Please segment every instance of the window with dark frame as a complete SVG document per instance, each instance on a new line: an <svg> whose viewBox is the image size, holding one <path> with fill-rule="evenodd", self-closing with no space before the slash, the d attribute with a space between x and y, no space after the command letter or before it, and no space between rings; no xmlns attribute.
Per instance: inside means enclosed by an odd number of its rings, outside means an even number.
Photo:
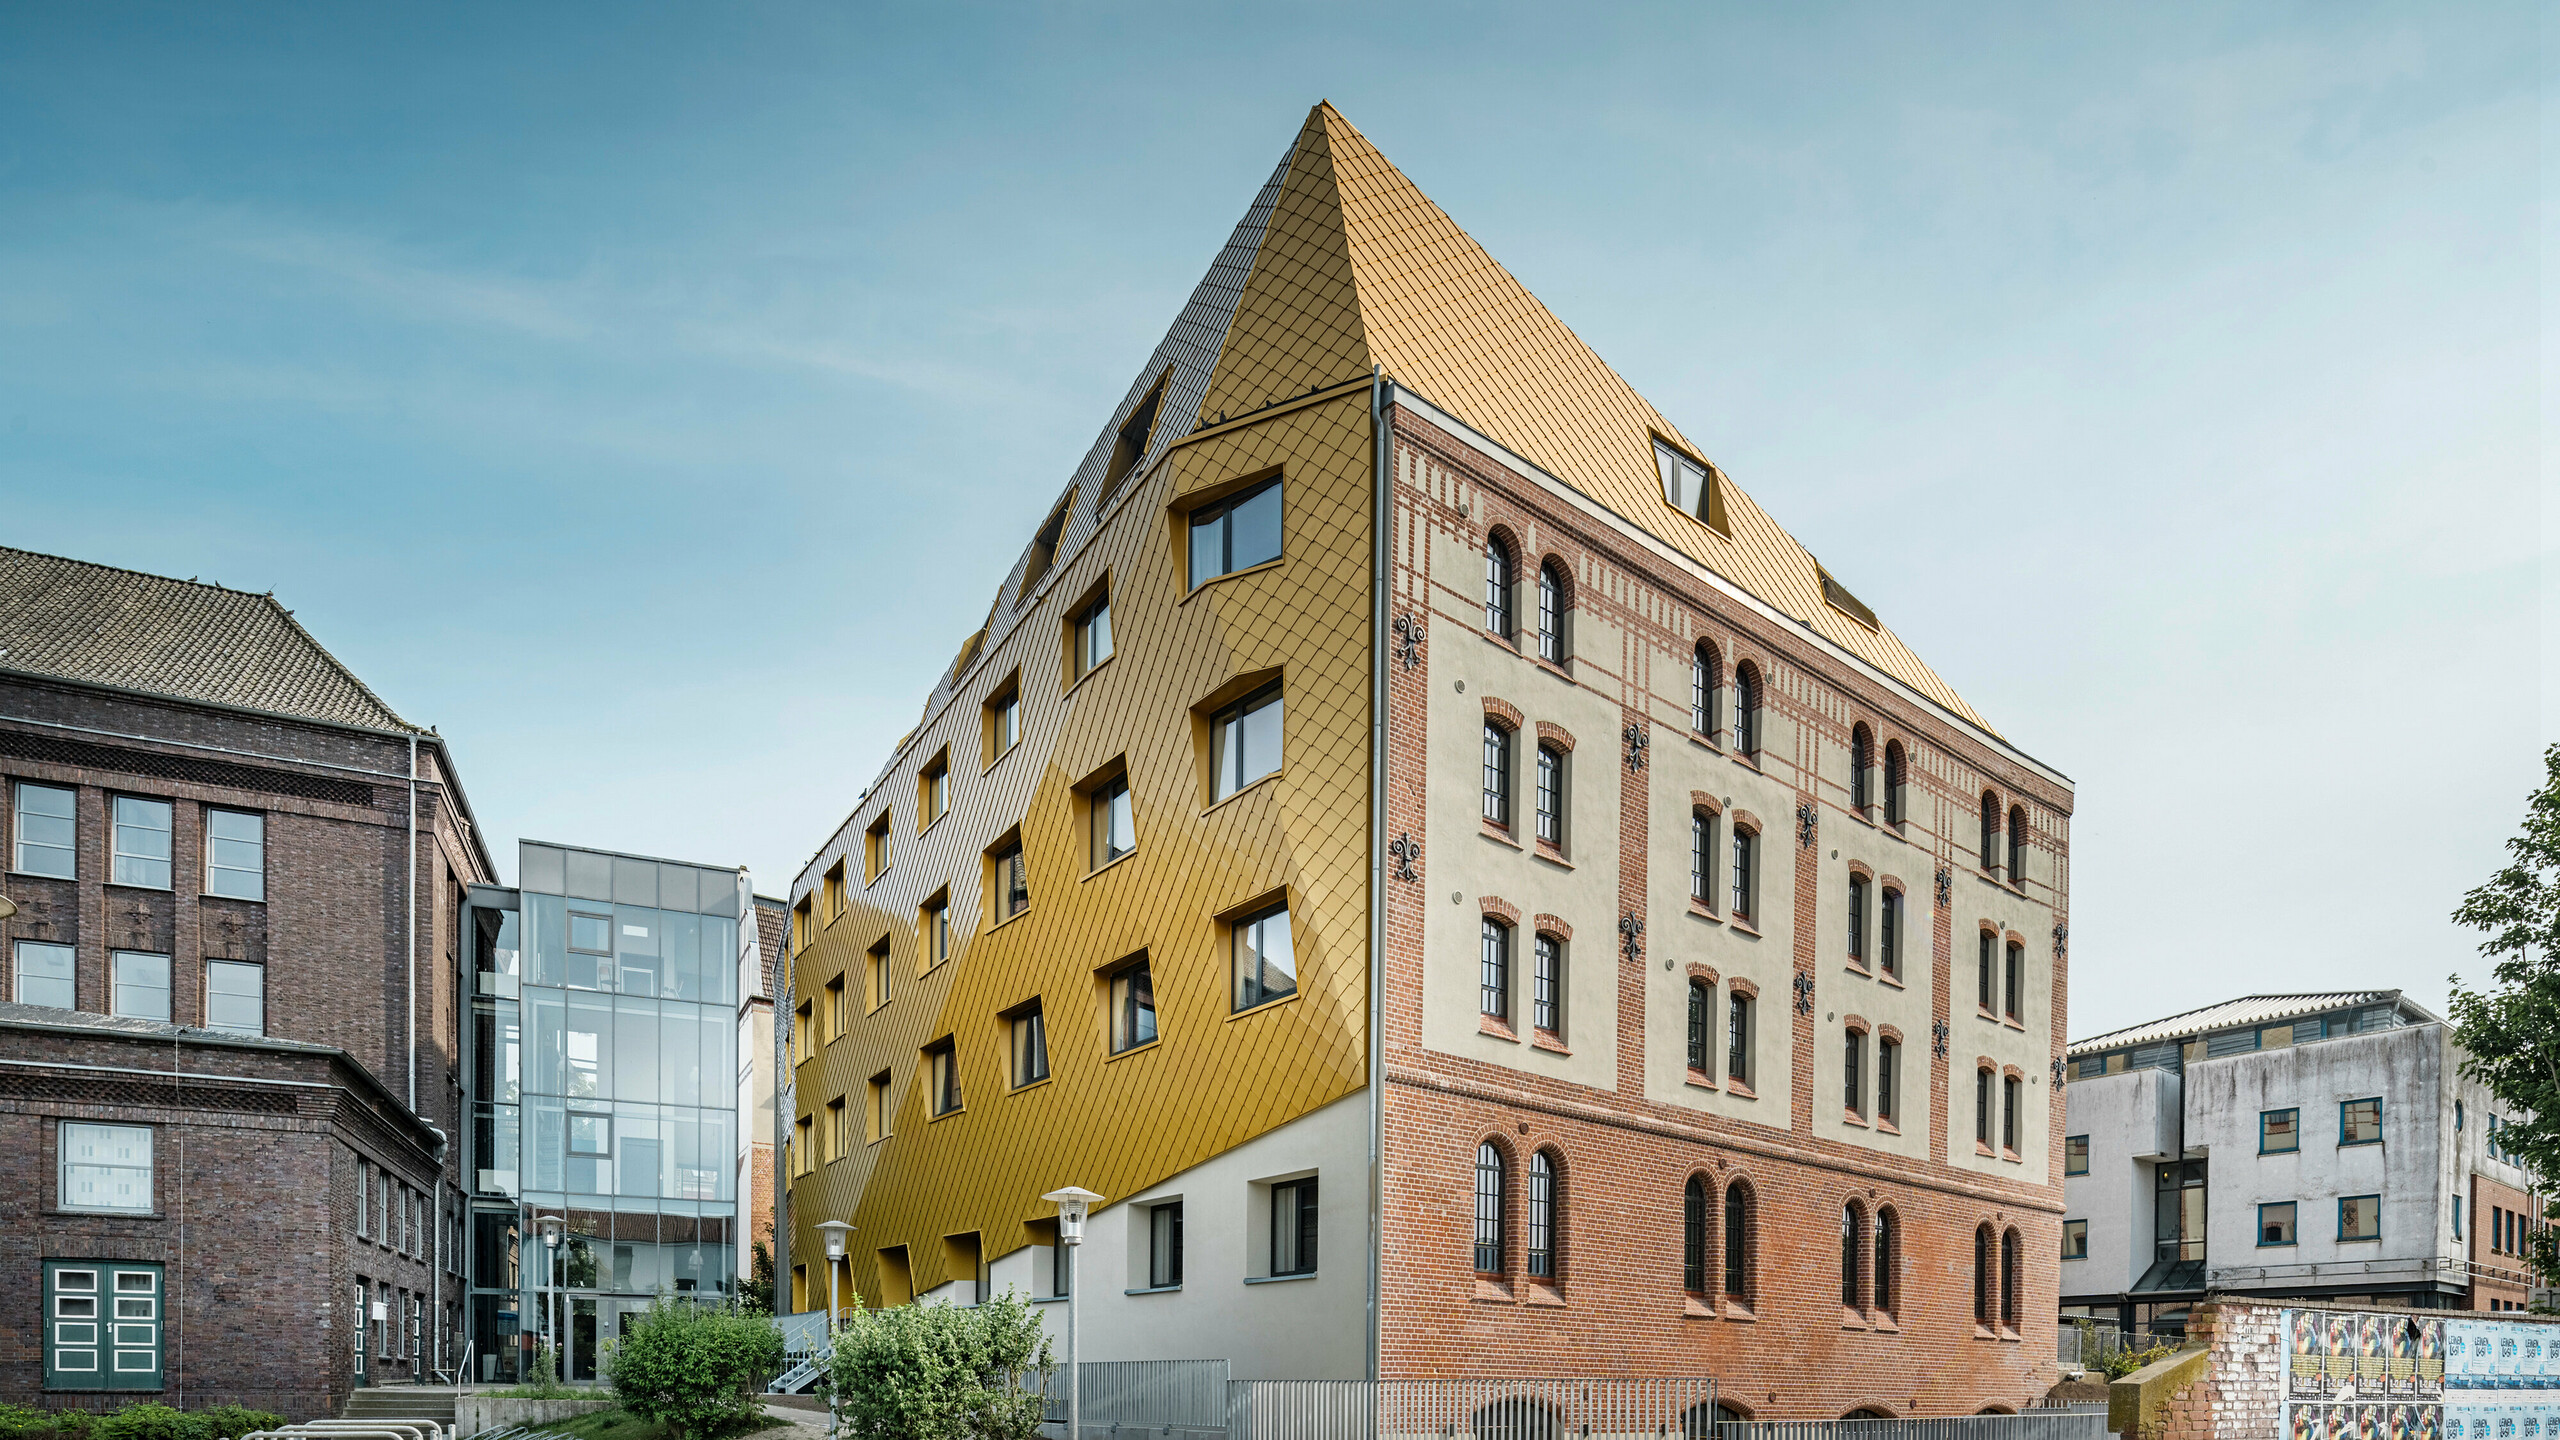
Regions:
<svg viewBox="0 0 2560 1440"><path fill-rule="evenodd" d="M1979 857L1981 869L1993 870L1999 863L1998 842L2000 819L1999 801L1995 793L1987 791L1982 795Z"/></svg>
<svg viewBox="0 0 2560 1440"><path fill-rule="evenodd" d="M1533 939L1532 1023L1537 1030L1560 1035L1564 960L1563 940L1541 931Z"/></svg>
<svg viewBox="0 0 2560 1440"><path fill-rule="evenodd" d="M1224 500L1193 510L1189 525L1190 582L1194 589L1215 578L1279 559L1282 546L1281 480L1275 477Z"/></svg>
<svg viewBox="0 0 2560 1440"><path fill-rule="evenodd" d="M1730 1080L1748 1085L1750 1078L1750 1048L1753 998L1739 990L1732 990L1729 994L1727 1025L1727 1073Z"/></svg>
<svg viewBox="0 0 2560 1440"><path fill-rule="evenodd" d="M1692 731L1700 736L1712 738L1717 727L1715 700L1719 667L1715 652L1708 643L1701 641L1694 647L1690 707Z"/></svg>
<svg viewBox="0 0 2560 1440"><path fill-rule="evenodd" d="M1090 795L1091 841L1091 868L1098 869L1131 852L1135 845L1133 810L1128 778L1124 772L1103 783Z"/></svg>
<svg viewBox="0 0 2560 1440"><path fill-rule="evenodd" d="M932 1112L938 1116L954 1113L962 1108L962 1097L954 1043L945 1041L928 1051Z"/></svg>
<svg viewBox="0 0 2560 1440"><path fill-rule="evenodd" d="M1748 1304L1753 1239L1749 1222L1751 1195L1747 1186L1738 1181L1727 1186L1724 1201L1722 1233L1724 1294L1736 1304Z"/></svg>
<svg viewBox="0 0 2560 1440"><path fill-rule="evenodd" d="M1869 883L1865 876L1851 873L1848 883L1847 955L1850 962L1863 966L1867 958L1865 928Z"/></svg>
<svg viewBox="0 0 2560 1440"><path fill-rule="evenodd" d="M2382 1098L2375 1097L2344 1102L2340 1106L2340 1146L2382 1143Z"/></svg>
<svg viewBox="0 0 2560 1440"><path fill-rule="evenodd" d="M1212 715L1210 723L1212 745L1213 799L1223 799L1281 768L1283 737L1282 689L1276 680Z"/></svg>
<svg viewBox="0 0 2560 1440"><path fill-rule="evenodd" d="M2090 1174L2089 1160L2090 1156L2088 1135L2065 1136L2065 1155L2064 1174L2069 1177Z"/></svg>
<svg viewBox="0 0 2560 1440"><path fill-rule="evenodd" d="M1111 977L1109 988L1111 1009L1111 1049L1113 1054L1119 1054L1153 1042L1158 1038L1156 1005L1153 997L1151 970L1147 963L1141 962L1124 968Z"/></svg>
<svg viewBox="0 0 2560 1440"><path fill-rule="evenodd" d="M1757 668L1748 662L1737 664L1734 677L1734 704L1732 748L1735 754L1748 757L1757 754L1760 742L1759 729L1760 686Z"/></svg>
<svg viewBox="0 0 2560 1440"><path fill-rule="evenodd" d="M2026 846L2027 818L2023 807L2012 807L2008 814L2007 837L2007 880L2014 886L2023 886L2026 876Z"/></svg>
<svg viewBox="0 0 2560 1440"><path fill-rule="evenodd" d="M1862 1066L1865 1037L1865 1032L1854 1027L1849 1027L1844 1030L1844 1107L1852 1115L1862 1115L1864 1094Z"/></svg>
<svg viewBox="0 0 2560 1440"><path fill-rule="evenodd" d="M1987 1067L1978 1067L1977 1072L1976 1099L1977 1103L1977 1116L1976 1137L1978 1145L1988 1148L1993 1136L1993 1071Z"/></svg>
<svg viewBox="0 0 2560 1440"><path fill-rule="evenodd" d="M2016 1076L2005 1076L2002 1082L2003 1095L2002 1142L2004 1151L2013 1155L2020 1152L2022 1084Z"/></svg>
<svg viewBox="0 0 2560 1440"><path fill-rule="evenodd" d="M1901 891L1888 886L1882 890L1878 916L1878 957L1880 973L1899 979L1902 972L1900 957L1903 895Z"/></svg>
<svg viewBox="0 0 2560 1440"><path fill-rule="evenodd" d="M1489 539L1485 554L1485 626L1489 632L1505 641L1514 639L1512 600L1515 578L1512 553L1507 543L1498 536Z"/></svg>
<svg viewBox="0 0 2560 1440"><path fill-rule="evenodd" d="M1560 851L1563 847L1565 800L1565 755L1556 746L1542 744L1537 747L1536 800L1536 837L1542 844Z"/></svg>
<svg viewBox="0 0 2560 1440"><path fill-rule="evenodd" d="M1109 595L1106 588L1073 616L1072 673L1069 681L1079 680L1113 655L1113 646Z"/></svg>
<svg viewBox="0 0 2560 1440"><path fill-rule="evenodd" d="M1687 1068L1694 1072L1707 1072L1711 1066L1713 986L1703 978L1693 976L1688 983L1687 1026Z"/></svg>
<svg viewBox="0 0 2560 1440"><path fill-rule="evenodd" d="M1861 1308L1861 1281L1865 1247L1862 1242L1860 1216L1856 1205L1843 1205L1841 1212L1841 1239L1840 1262L1841 1303L1844 1309L1857 1310Z"/></svg>
<svg viewBox="0 0 2560 1440"><path fill-rule="evenodd" d="M1863 723L1853 726L1850 751L1850 795L1852 808L1864 815L1871 803L1869 771L1872 763L1873 740L1871 730Z"/></svg>
<svg viewBox="0 0 2560 1440"><path fill-rule="evenodd" d="M1733 919L1748 924L1753 919L1754 865L1757 835L1738 824L1732 830L1730 914Z"/></svg>
<svg viewBox="0 0 2560 1440"><path fill-rule="evenodd" d="M1480 1014L1500 1020L1509 1020L1511 926L1488 914L1481 921Z"/></svg>
<svg viewBox="0 0 2560 1440"><path fill-rule="evenodd" d="M1905 822L1906 751L1899 741L1887 743L1885 751L1883 803L1886 825L1899 830Z"/></svg>
<svg viewBox="0 0 2560 1440"><path fill-rule="evenodd" d="M1874 1223L1873 1266L1872 1274L1873 1306L1878 1313L1891 1315L1898 1301L1897 1269L1898 1265L1898 1215L1893 1209L1879 1210Z"/></svg>
<svg viewBox="0 0 2560 1440"><path fill-rule="evenodd" d="M1230 927L1235 989L1235 1010L1239 1012L1296 993L1294 941L1289 910L1284 900L1236 920Z"/></svg>
<svg viewBox="0 0 2560 1440"><path fill-rule="evenodd" d="M2004 1015L2012 1021L2021 1019L2024 959L2023 945L2012 940L2005 948L2004 989Z"/></svg>
<svg viewBox="0 0 2560 1440"><path fill-rule="evenodd" d="M1532 1155L1528 1173L1525 1212L1526 1270L1531 1277L1552 1280L1557 1275L1556 1244L1561 1204L1560 1178L1548 1153L1542 1150Z"/></svg>
<svg viewBox="0 0 2560 1440"><path fill-rule="evenodd" d="M1561 665L1567 657L1566 627L1568 615L1563 575L1554 562L1541 565L1539 580L1538 657L1551 664Z"/></svg>
<svg viewBox="0 0 2560 1440"><path fill-rule="evenodd" d="M2299 1108L2289 1108L2261 1112L2259 1154L2294 1153L2300 1149Z"/></svg>
<svg viewBox="0 0 2560 1440"><path fill-rule="evenodd" d="M1712 813L1698 808L1692 815L1690 858L1691 881L1690 896L1693 902L1712 910L1714 896L1712 871L1715 819Z"/></svg>
<svg viewBox="0 0 2560 1440"><path fill-rule="evenodd" d="M1149 1208L1149 1289L1179 1288L1184 1282L1183 1203L1177 1201L1155 1205Z"/></svg>
<svg viewBox="0 0 2560 1440"><path fill-rule="evenodd" d="M1483 749L1483 819L1507 831L1511 822L1511 732L1508 727L1489 719L1484 724Z"/></svg>
<svg viewBox="0 0 2560 1440"><path fill-rule="evenodd" d="M1880 1036L1876 1042L1875 1117L1881 1123L1891 1124L1898 1121L1899 1059L1900 1043L1890 1037Z"/></svg>
<svg viewBox="0 0 2560 1440"><path fill-rule="evenodd" d="M2376 1195L2341 1197L2338 1202L2338 1240L2343 1242L2380 1240L2380 1197Z"/></svg>
<svg viewBox="0 0 2560 1440"><path fill-rule="evenodd" d="M1276 1276L1314 1274L1317 1270L1318 1213L1316 1177L1276 1183L1271 1188L1271 1244L1269 1260L1270 1274Z"/></svg>
<svg viewBox="0 0 2560 1440"><path fill-rule="evenodd" d="M1978 1227L1975 1234L1974 1259L1974 1316L1976 1324L1987 1329L1994 1320L1994 1237L1990 1226L1986 1223Z"/></svg>
<svg viewBox="0 0 2560 1440"><path fill-rule="evenodd" d="M1988 929L1979 932L1978 955L1978 1009L1985 1014L1992 1014L1995 996L1994 984L1996 935Z"/></svg>
<svg viewBox="0 0 2560 1440"><path fill-rule="evenodd" d="M1035 1001L1015 1014L1010 1023L1013 1057L1014 1087L1019 1088L1050 1078L1050 1071L1042 1007Z"/></svg>
<svg viewBox="0 0 2560 1440"><path fill-rule="evenodd" d="M1007 842L992 855L998 915L1000 919L1010 919L1027 911L1029 901L1026 864L1023 846L1018 839Z"/></svg>
<svg viewBox="0 0 2560 1440"><path fill-rule="evenodd" d="M1500 1275L1504 1269L1506 1168L1505 1158L1499 1148L1488 1141L1480 1143L1475 1165L1473 1267L1479 1275Z"/></svg>
<svg viewBox="0 0 2560 1440"><path fill-rule="evenodd" d="M2258 1243L2259 1248L2292 1246L2298 1243L2297 1232L2297 1202L2261 1203L2258 1208Z"/></svg>
<svg viewBox="0 0 2560 1440"><path fill-rule="evenodd" d="M1701 1176L1691 1175L1685 1183L1683 1197L1683 1289L1692 1294L1703 1294L1706 1288L1708 1260L1708 1217L1711 1201L1706 1183Z"/></svg>

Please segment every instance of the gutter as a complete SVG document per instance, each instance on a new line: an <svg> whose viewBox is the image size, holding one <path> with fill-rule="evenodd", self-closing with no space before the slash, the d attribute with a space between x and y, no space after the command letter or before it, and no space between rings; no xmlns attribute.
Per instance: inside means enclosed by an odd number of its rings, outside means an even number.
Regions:
<svg viewBox="0 0 2560 1440"><path fill-rule="evenodd" d="M1370 852L1367 1083L1369 1095L1369 1223L1367 1321L1368 1379L1382 1379L1384 1039L1383 958L1386 935L1386 854L1384 832L1387 821L1388 692L1389 460L1389 443L1385 417L1393 385L1373 366L1370 413L1373 432L1373 527L1371 643L1372 697L1369 848Z"/></svg>

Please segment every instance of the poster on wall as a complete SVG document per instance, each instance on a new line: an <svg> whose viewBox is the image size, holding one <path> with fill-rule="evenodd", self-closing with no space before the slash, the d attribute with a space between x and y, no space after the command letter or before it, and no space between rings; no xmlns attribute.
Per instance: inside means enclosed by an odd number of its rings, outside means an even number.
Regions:
<svg viewBox="0 0 2560 1440"><path fill-rule="evenodd" d="M2284 1384L2285 1440L2475 1440L2450 1426L2446 1398L2450 1341L2445 1320L2411 1312L2390 1313L2290 1310L2283 1313L2286 1356ZM2476 1440L2527 1440L2522 1434L2498 1436L2493 1426ZM2560 1430L2546 1438L2560 1440Z"/></svg>

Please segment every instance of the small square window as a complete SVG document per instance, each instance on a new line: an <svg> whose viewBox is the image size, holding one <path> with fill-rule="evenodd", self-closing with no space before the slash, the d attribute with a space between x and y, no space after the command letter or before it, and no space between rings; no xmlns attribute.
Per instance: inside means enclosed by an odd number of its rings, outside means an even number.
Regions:
<svg viewBox="0 0 2560 1440"><path fill-rule="evenodd" d="M1012 750L1021 738L1021 719L1018 676L1008 676L984 704L984 764L989 767Z"/></svg>
<svg viewBox="0 0 2560 1440"><path fill-rule="evenodd" d="M264 901L265 816L256 813L210 809L205 812L207 839L207 893L214 895L256 901Z"/></svg>
<svg viewBox="0 0 2560 1440"><path fill-rule="evenodd" d="M208 1029L255 1036L265 1035L265 989L263 965L210 959L207 963L205 1022Z"/></svg>
<svg viewBox="0 0 2560 1440"><path fill-rule="evenodd" d="M76 1009L75 963L73 946L21 939L14 944L16 971L14 998L17 1003L65 1009Z"/></svg>
<svg viewBox="0 0 2560 1440"><path fill-rule="evenodd" d="M68 879L75 878L76 794L72 789L23 783L16 786L16 829L13 868L21 873Z"/></svg>
<svg viewBox="0 0 2560 1440"><path fill-rule="evenodd" d="M866 830L865 845L866 882L874 881L889 868L892 860L890 828L892 815L885 809Z"/></svg>
<svg viewBox="0 0 2560 1440"><path fill-rule="evenodd" d="M1274 1276L1315 1274L1317 1267L1317 1179L1308 1177L1271 1186L1271 1239L1270 1272Z"/></svg>
<svg viewBox="0 0 2560 1440"><path fill-rule="evenodd" d="M1241 1011L1297 992L1296 965L1290 916L1285 902L1236 920L1231 927L1235 989L1235 1010Z"/></svg>
<svg viewBox="0 0 2560 1440"><path fill-rule="evenodd" d="M891 1072L885 1070L873 1076L867 1083L866 1121L869 1141L875 1142L890 1136L894 1110Z"/></svg>
<svg viewBox="0 0 2560 1440"><path fill-rule="evenodd" d="M2089 1136L2085 1135L2066 1136L2065 1143L2065 1161L2064 1172L2066 1176L2080 1176L2090 1174Z"/></svg>
<svg viewBox="0 0 2560 1440"><path fill-rule="evenodd" d="M2377 1097L2343 1102L2341 1106L2340 1146L2382 1143L2382 1099Z"/></svg>
<svg viewBox="0 0 2560 1440"><path fill-rule="evenodd" d="M168 1022L171 1018L171 964L169 956L139 952L118 951L112 953L112 1013L118 1016Z"/></svg>
<svg viewBox="0 0 2560 1440"><path fill-rule="evenodd" d="M1190 584L1194 589L1215 578L1279 559L1282 552L1282 486L1277 476L1228 499L1193 510L1189 519Z"/></svg>
<svg viewBox="0 0 2560 1440"><path fill-rule="evenodd" d="M1106 586L1076 612L1071 620L1069 684L1078 681L1113 655L1112 625L1109 594Z"/></svg>
<svg viewBox="0 0 2560 1440"><path fill-rule="evenodd" d="M1149 1207L1149 1258L1148 1283L1150 1288L1173 1288L1183 1285L1183 1205L1179 1201Z"/></svg>
<svg viewBox="0 0 2560 1440"><path fill-rule="evenodd" d="M1090 793L1091 851L1090 868L1098 869L1130 853L1135 847L1133 808L1127 775L1123 772L1104 782Z"/></svg>
<svg viewBox="0 0 2560 1440"><path fill-rule="evenodd" d="M114 846L112 884L167 890L171 888L171 843L173 807L170 802L119 796L113 800Z"/></svg>
<svg viewBox="0 0 2560 1440"><path fill-rule="evenodd" d="M994 899L993 912L998 924L1028 911L1029 899L1026 863L1022 844L1018 838L1008 838L989 853L990 873L990 890Z"/></svg>
<svg viewBox="0 0 2560 1440"><path fill-rule="evenodd" d="M2379 1240L2380 1236L2380 1197L2376 1195L2342 1197L2338 1203L2338 1240L2343 1241Z"/></svg>
<svg viewBox="0 0 2560 1440"><path fill-rule="evenodd" d="M59 1130L59 1204L66 1209L148 1212L154 1210L154 1139L151 1127L111 1125L64 1121Z"/></svg>
<svg viewBox="0 0 2560 1440"><path fill-rule="evenodd" d="M2292 1246L2297 1243L2296 1223L2297 1207L2296 1202L2262 1203L2258 1208L2258 1246L2262 1248Z"/></svg>
<svg viewBox="0 0 2560 1440"><path fill-rule="evenodd" d="M2298 1108L2288 1108L2261 1112L2260 1154L2292 1153L2299 1150Z"/></svg>
<svg viewBox="0 0 2560 1440"><path fill-rule="evenodd" d="M939 1116L958 1112L962 1107L962 1096L954 1045L947 1040L927 1051L930 1094L933 1114Z"/></svg>
<svg viewBox="0 0 2560 1440"><path fill-rule="evenodd" d="M938 752L918 774L918 827L919 833L940 818L948 810L950 787L947 751Z"/></svg>
<svg viewBox="0 0 2560 1440"><path fill-rule="evenodd" d="M1050 1075L1044 1016L1037 1001L1012 1015L1009 1023L1013 1084L1017 1088L1048 1079Z"/></svg>
<svg viewBox="0 0 2560 1440"><path fill-rule="evenodd" d="M613 954L611 916L570 911L568 915L568 948L571 952L600 955Z"/></svg>
<svg viewBox="0 0 2560 1440"><path fill-rule="evenodd" d="M928 970L950 956L950 928L948 892L944 890L938 892L924 903L919 916L919 939L924 965Z"/></svg>
<svg viewBox="0 0 2560 1440"><path fill-rule="evenodd" d="M1281 768L1283 741L1283 710L1281 685L1275 682L1216 712L1209 721L1212 752L1212 800L1222 800Z"/></svg>
<svg viewBox="0 0 2560 1440"><path fill-rule="evenodd" d="M2088 1259L2088 1223L2085 1219L2065 1220L2063 1225L2061 1258L2065 1261Z"/></svg>

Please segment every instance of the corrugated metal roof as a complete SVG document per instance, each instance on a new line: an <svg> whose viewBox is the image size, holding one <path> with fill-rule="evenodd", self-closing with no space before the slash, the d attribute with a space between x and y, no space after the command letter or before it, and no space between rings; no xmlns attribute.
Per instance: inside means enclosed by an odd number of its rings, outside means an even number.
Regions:
<svg viewBox="0 0 2560 1440"><path fill-rule="evenodd" d="M2424 1021L2439 1018L2404 998L2399 990L2267 994L2241 997L2073 1042L2067 1053L2074 1058L2085 1053L2189 1038L2224 1029L2269 1024L2335 1010L2390 1003Z"/></svg>
<svg viewBox="0 0 2560 1440"><path fill-rule="evenodd" d="M257 594L0 546L0 669L380 730L415 731L320 644L269 594Z"/></svg>

